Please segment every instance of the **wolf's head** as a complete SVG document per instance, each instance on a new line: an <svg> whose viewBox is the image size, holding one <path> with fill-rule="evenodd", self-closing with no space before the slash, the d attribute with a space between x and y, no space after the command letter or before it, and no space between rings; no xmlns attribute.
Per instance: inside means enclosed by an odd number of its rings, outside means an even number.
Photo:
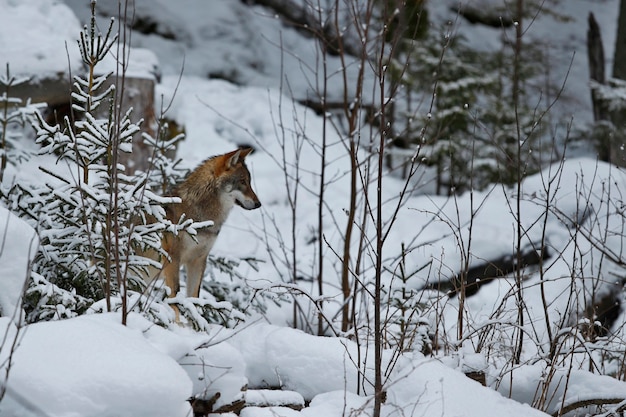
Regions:
<svg viewBox="0 0 626 417"><path fill-rule="evenodd" d="M257 196L251 186L251 175L245 164L245 157L252 152L252 148L243 148L223 155L219 157L221 166L218 174L221 185L221 187L227 195L233 198L236 204L248 210L259 208L261 204Z"/></svg>

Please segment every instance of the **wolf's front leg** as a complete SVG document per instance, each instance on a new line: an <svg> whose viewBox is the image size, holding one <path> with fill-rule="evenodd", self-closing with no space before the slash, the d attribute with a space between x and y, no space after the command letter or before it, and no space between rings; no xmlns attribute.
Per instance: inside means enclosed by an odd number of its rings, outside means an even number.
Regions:
<svg viewBox="0 0 626 417"><path fill-rule="evenodd" d="M186 264L187 280L187 297L199 297L199 293L200 287L204 274L206 268L206 264L207 256L198 256L191 260Z"/></svg>
<svg viewBox="0 0 626 417"><path fill-rule="evenodd" d="M180 289L180 263L178 259L172 257L171 261L164 261L163 273L165 280L166 285L170 290L169 298L175 298Z"/></svg>

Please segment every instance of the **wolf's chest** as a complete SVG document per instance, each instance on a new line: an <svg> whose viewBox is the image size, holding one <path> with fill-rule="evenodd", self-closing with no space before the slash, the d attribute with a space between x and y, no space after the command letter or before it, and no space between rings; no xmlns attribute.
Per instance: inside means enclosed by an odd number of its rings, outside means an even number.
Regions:
<svg viewBox="0 0 626 417"><path fill-rule="evenodd" d="M217 233L207 233L207 231L199 231L194 240L191 236L186 235L182 237L184 249L182 252L183 258L181 263L186 263L199 258L206 258L208 255L217 238Z"/></svg>

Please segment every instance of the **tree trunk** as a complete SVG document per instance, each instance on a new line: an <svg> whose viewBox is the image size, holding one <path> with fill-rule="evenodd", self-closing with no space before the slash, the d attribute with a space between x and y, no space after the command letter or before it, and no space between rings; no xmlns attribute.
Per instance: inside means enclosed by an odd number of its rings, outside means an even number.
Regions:
<svg viewBox="0 0 626 417"><path fill-rule="evenodd" d="M618 21L618 26L614 57L613 70L613 77L626 80L626 0L621 0Z"/></svg>
<svg viewBox="0 0 626 417"><path fill-rule="evenodd" d="M613 70L613 78L617 78L622 80L626 80L626 0L621 0L620 5L620 9L618 19L618 27L615 48ZM610 149L610 162L622 167L626 166L626 159L624 153L624 132L626 125L626 111L621 109L616 111L611 112L610 117L616 129L616 135L611 138Z"/></svg>
<svg viewBox="0 0 626 417"><path fill-rule="evenodd" d="M590 12L588 17L587 48L589 67L590 79L600 84L605 84L605 58L600 29L595 19L594 14ZM596 122L603 120L609 120L608 112L605 105L599 100L595 91L591 88L591 95L593 108L594 120Z"/></svg>
<svg viewBox="0 0 626 417"><path fill-rule="evenodd" d="M623 149L624 141L623 136L626 118L625 112L622 110L610 111L605 101L604 101L592 87L591 94L594 118L595 123L605 121L610 122L610 131L601 133L597 145L599 159L620 166L626 166L626 161ZM601 85L607 85L605 73L605 61L600 29L593 14L591 12L588 19L587 48L589 63L590 79ZM613 78L626 79L626 0L622 0L618 20L618 32L614 57Z"/></svg>

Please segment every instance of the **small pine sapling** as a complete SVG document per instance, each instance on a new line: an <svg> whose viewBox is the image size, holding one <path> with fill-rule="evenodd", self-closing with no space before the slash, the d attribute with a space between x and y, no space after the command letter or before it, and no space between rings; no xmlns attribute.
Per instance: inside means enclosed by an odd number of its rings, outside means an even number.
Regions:
<svg viewBox="0 0 626 417"><path fill-rule="evenodd" d="M60 317L50 313L50 304L65 300L61 305L77 309L79 314L96 301L104 299L107 312L118 308L120 299L124 321L129 310L143 303L128 303L133 292L143 294L145 285L141 278L148 267L161 268L159 261L139 255L151 250L161 252L160 241L163 232L196 234L196 228L205 226L186 218L177 224L166 219L163 205L178 202L176 198L162 197L151 190L155 177L147 173L125 174L124 167L116 162L119 153L132 151L131 138L139 130L141 122L131 123L129 110L124 113L116 112L116 90L113 84L107 85L108 74L96 77L96 68L117 41L117 37L112 35L113 20L105 36L96 33L95 17L92 13L91 25L83 30L78 44L88 73L74 77L73 111L81 115L81 119L72 121L66 116L61 124L49 124L36 112L36 143L41 146L40 153L57 155L58 162L54 169L41 169L46 175L45 184L16 184L7 197L10 206L28 220L40 233L41 247L35 261L34 270L37 276L28 292L30 321ZM160 170L170 169L157 148L155 152ZM159 145L167 153L174 142ZM104 118L100 117L103 107L109 108Z"/></svg>

